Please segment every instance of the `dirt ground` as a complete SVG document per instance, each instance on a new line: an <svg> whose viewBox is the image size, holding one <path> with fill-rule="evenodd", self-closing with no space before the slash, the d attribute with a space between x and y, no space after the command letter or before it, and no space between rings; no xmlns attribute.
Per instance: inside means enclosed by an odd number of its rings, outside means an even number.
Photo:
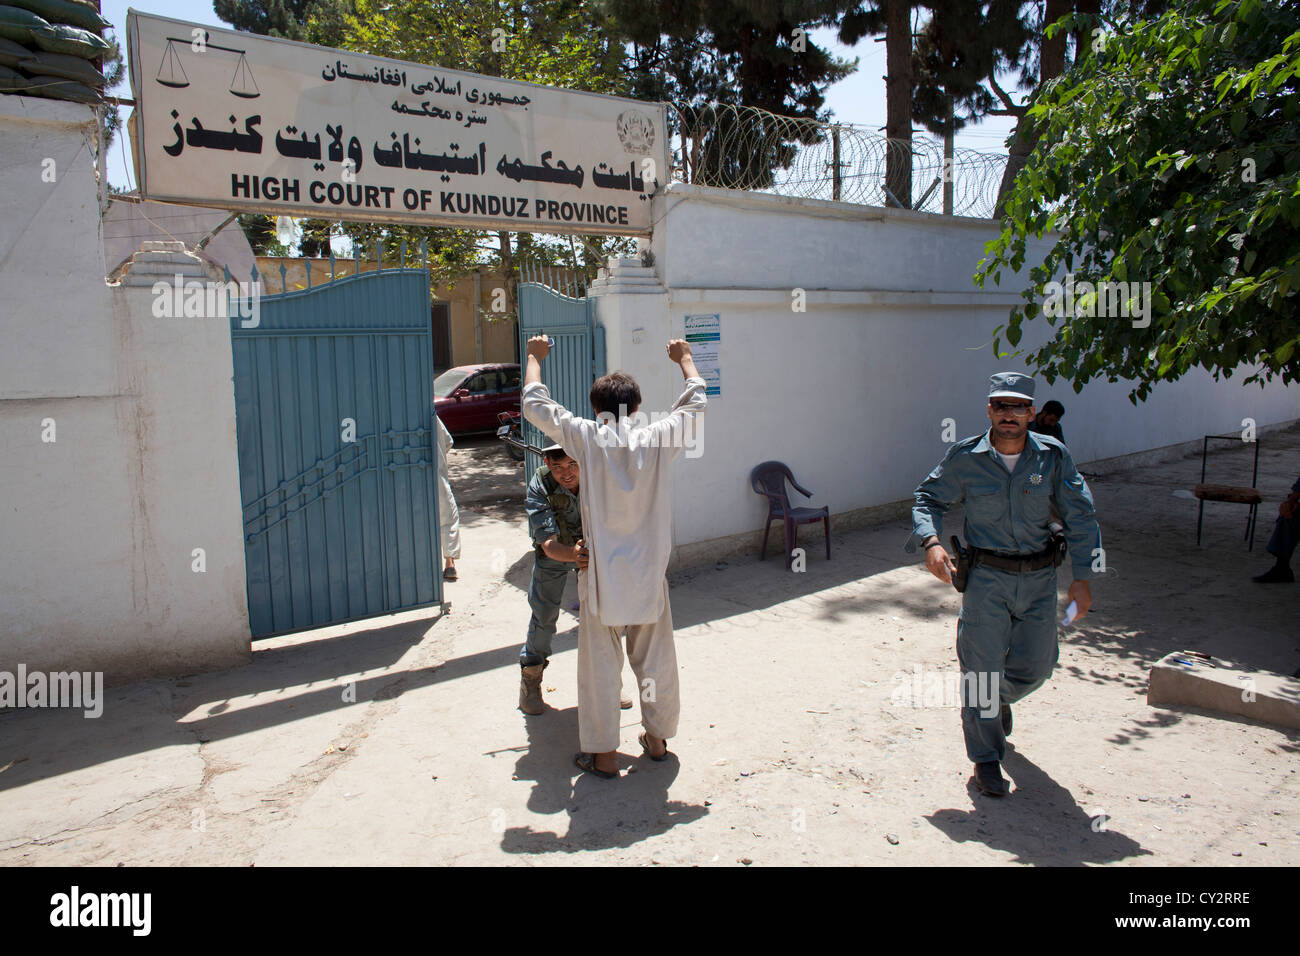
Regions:
<svg viewBox="0 0 1300 956"><path fill-rule="evenodd" d="M1061 660L1053 680L1016 707L1013 745L1004 768L1015 790L1003 801L977 795L971 784L955 704L911 692L953 671L957 595L901 550L908 530L904 522L833 536L829 563L816 533L802 529L809 565L801 575L749 554L669 576L684 696L681 729L664 764L638 756L636 711L625 712L623 778L610 782L577 773L576 615L563 611L547 682L548 713L527 719L515 708L531 556L522 511L522 472L491 439L459 441L449 464L462 512L461 580L447 585L450 613L416 612L256 643L253 663L242 668L109 689L98 721L70 711L0 712L0 865L788 864L1252 866L1300 864L1300 733L1188 709L1155 709L1145 703L1148 668L1170 650L1194 649L1242 666L1289 674L1300 667L1300 586L1259 586L1249 580L1270 564L1262 548L1300 461L1300 428L1263 442L1260 485L1266 498L1253 554L1242 540L1246 512L1239 506L1210 506L1203 545L1195 547L1196 503L1185 496L1199 477L1200 457L1100 473L1090 479L1104 533L1108 572L1093 584L1095 609L1080 626L1062 631ZM1249 469L1248 447L1217 454L1215 466Z"/></svg>

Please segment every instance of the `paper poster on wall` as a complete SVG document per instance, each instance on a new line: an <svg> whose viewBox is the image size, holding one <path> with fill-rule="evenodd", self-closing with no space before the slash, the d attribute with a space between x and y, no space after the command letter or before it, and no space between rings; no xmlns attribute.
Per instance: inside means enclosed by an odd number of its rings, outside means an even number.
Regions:
<svg viewBox="0 0 1300 956"><path fill-rule="evenodd" d="M720 395L720 367L719 356L721 332L720 323L720 314L686 315L684 339L691 345L694 361L699 372L706 384L706 395Z"/></svg>

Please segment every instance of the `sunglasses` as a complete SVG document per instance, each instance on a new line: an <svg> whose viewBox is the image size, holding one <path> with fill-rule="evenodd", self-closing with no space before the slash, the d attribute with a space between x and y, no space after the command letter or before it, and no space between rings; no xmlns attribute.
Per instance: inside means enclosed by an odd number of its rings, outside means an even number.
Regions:
<svg viewBox="0 0 1300 956"><path fill-rule="evenodd" d="M993 411L997 414L1010 413L1018 417L1025 417L1029 415L1032 409L1032 405L1028 404L1010 404L1002 401L994 400L989 403Z"/></svg>

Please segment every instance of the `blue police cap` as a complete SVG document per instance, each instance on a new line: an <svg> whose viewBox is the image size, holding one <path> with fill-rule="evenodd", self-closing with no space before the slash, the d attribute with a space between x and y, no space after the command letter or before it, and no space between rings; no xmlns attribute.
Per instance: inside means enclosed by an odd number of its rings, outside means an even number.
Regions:
<svg viewBox="0 0 1300 956"><path fill-rule="evenodd" d="M991 400L995 398L1020 398L1032 401L1034 397L1035 383L1033 379L1020 373L1010 372L1000 372L991 376L988 398Z"/></svg>

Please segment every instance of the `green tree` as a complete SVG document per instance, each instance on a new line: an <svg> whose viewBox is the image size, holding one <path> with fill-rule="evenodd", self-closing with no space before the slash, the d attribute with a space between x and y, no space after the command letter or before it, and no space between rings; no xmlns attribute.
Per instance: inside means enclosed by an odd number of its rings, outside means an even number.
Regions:
<svg viewBox="0 0 1300 956"><path fill-rule="evenodd" d="M107 80L102 90L110 91L122 80L125 68L124 60L119 43L115 37L111 35L103 38L110 46L110 50L101 58L100 71ZM110 105L104 111L102 120L104 139L105 150L112 146L115 136L120 133L122 121L119 109Z"/></svg>
<svg viewBox="0 0 1300 956"><path fill-rule="evenodd" d="M913 57L914 92L911 108L912 118L937 135L959 130L1000 108L1002 104L989 87L999 74L1019 67L1031 59L1036 38L1028 13L1038 6L1019 0L990 0L981 3L968 0L935 0L930 4L931 14L916 36Z"/></svg>
<svg viewBox="0 0 1300 956"><path fill-rule="evenodd" d="M1030 39L1017 56L1006 61L1004 68L1021 70L1017 88L1026 94L1019 102L999 85L997 71L989 73L986 83L1002 106L985 110L988 114L1017 117L1017 124L1008 142L1009 158L999 189L994 216L1000 218L1008 190L1037 141L1037 130L1028 115L1029 107L1038 89L1076 63L1089 56L1093 48L1103 43L1106 27L1112 33L1122 32L1134 21L1158 16L1167 5L1167 0L1046 0L1045 5L1030 4L1028 22ZM1065 17L1070 17L1071 29L1047 29Z"/></svg>
<svg viewBox="0 0 1300 956"><path fill-rule="evenodd" d="M1244 365L1248 383L1300 379L1300 320L1296 310L1300 273L1300 16L1291 0L1186 0L1157 18L1132 24L1041 90L1029 113L1039 139L1005 201L1004 232L989 245L975 277L977 284L1025 264L1027 239L1060 231L1044 260L1028 271L1032 283L993 343L1019 345L1023 324L1043 313L1058 332L1025 359L1051 382L1059 376L1079 390L1092 378L1132 379L1131 401L1145 400L1157 382L1174 380L1198 366L1225 378ZM1068 272L1079 282L1150 283L1150 314L1142 319L1098 315L1100 298L1082 289L1073 309L1055 317L1038 305L1046 284Z"/></svg>
<svg viewBox="0 0 1300 956"><path fill-rule="evenodd" d="M302 41L306 39L306 25L320 0L214 0L213 9L217 16L241 31Z"/></svg>
<svg viewBox="0 0 1300 956"><path fill-rule="evenodd" d="M821 131L813 124L772 123L756 112L712 108L714 104L753 107L783 116L826 120L825 89L857 68L855 63L840 60L816 45L809 35L814 27L834 24L847 4L842 0L790 0L756 3L737 0L667 0L658 4L634 0L600 0L593 7L600 30L625 45L625 70L629 96L671 102L676 108L673 131L691 140L684 162L691 170L707 169L713 182L724 182L732 188L759 189L770 187L775 169L789 167L797 151L796 142L815 142Z"/></svg>
<svg viewBox="0 0 1300 956"><path fill-rule="evenodd" d="M912 11L923 4L909 0L866 0L847 12L840 22L839 38L842 43L852 46L865 36L884 34L886 46L886 190L904 209L912 206L912 100L914 84L913 63L914 43L912 21Z"/></svg>

